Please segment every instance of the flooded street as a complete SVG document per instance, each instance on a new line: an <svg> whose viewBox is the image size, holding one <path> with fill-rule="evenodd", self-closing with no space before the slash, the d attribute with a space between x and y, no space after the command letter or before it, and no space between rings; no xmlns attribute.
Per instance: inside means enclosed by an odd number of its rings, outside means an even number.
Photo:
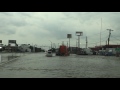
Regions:
<svg viewBox="0 0 120 90"><path fill-rule="evenodd" d="M0 78L119 78L120 76L120 57L110 56L105 56L89 55L83 56L85 55L78 55L72 54L69 56L62 56L64 57L59 56L47 57L46 58L45 53L26 53L25 55L21 55L20 57L13 61L0 66Z"/></svg>

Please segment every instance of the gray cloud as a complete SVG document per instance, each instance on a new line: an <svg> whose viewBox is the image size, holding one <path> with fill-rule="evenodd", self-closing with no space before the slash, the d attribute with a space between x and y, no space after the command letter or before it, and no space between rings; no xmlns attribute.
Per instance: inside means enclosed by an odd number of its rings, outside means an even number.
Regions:
<svg viewBox="0 0 120 90"><path fill-rule="evenodd" d="M100 37L101 23L101 17L102 19L102 40L103 40L102 44L105 44L105 40L107 39L108 35L109 32L106 29L110 28L114 30L112 33L113 36L119 38L120 30L120 25L119 27L120 21L120 13L118 12L0 12L0 31L1 37L4 41L4 38L8 37L8 35L12 36L19 41L21 41L20 43L28 41L40 44L39 42L43 40L44 44L48 44L48 39L57 43L62 41L63 40L68 40L67 38L67 34L72 34L72 36L71 43L74 45L77 38L77 36L75 36L75 32L78 31L83 31L83 36L81 36L81 42L84 43L85 43L85 37L88 36L89 43L94 43L99 42ZM94 45L96 44L92 44L90 45Z"/></svg>
<svg viewBox="0 0 120 90"><path fill-rule="evenodd" d="M7 35L12 35L16 33L17 32L11 29L5 28L4 28L0 30L0 33L4 35L4 34Z"/></svg>

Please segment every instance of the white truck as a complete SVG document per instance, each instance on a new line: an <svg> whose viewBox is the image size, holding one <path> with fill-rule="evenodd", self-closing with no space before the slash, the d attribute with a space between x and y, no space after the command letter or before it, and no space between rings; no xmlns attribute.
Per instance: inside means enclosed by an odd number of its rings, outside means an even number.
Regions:
<svg viewBox="0 0 120 90"><path fill-rule="evenodd" d="M83 50L84 54L88 55L92 55L93 53L91 49L89 48L83 48Z"/></svg>

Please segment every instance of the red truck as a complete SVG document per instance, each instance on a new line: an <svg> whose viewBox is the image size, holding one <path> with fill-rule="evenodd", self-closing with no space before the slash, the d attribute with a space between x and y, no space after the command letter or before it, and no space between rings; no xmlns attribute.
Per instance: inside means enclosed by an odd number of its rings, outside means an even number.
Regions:
<svg viewBox="0 0 120 90"><path fill-rule="evenodd" d="M64 56L68 56L69 54L69 52L67 46L61 45L59 48L59 49L56 55Z"/></svg>

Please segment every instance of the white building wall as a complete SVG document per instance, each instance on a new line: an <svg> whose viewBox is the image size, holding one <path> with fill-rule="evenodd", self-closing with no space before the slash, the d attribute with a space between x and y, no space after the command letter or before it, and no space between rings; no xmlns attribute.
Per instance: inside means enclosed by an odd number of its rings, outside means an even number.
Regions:
<svg viewBox="0 0 120 90"><path fill-rule="evenodd" d="M19 50L20 50L24 52L27 50L27 52L31 52L31 48L30 50L29 45L25 45L27 44L23 45L25 44L21 45L19 48Z"/></svg>

